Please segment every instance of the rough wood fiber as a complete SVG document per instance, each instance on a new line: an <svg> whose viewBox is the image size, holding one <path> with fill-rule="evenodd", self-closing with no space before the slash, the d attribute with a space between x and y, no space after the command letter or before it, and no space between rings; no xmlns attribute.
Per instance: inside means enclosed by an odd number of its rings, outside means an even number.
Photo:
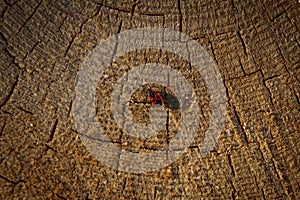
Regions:
<svg viewBox="0 0 300 200"><path fill-rule="evenodd" d="M253 1L169 1L105 1L97 0L89 2L81 1L8 1L0 1L0 128L0 199L213 199L300 199L300 139L299 135L300 125L300 61L300 20L300 6L298 1L287 0ZM200 135L183 156L175 162L157 172L138 175L114 170L102 164L85 148L77 134L71 112L73 92L76 74L82 62L95 46L105 39L127 29L150 26L169 28L183 32L201 44L209 53L217 64L227 90L227 105L226 123L216 148L206 157L201 157L199 151L202 139ZM206 120L210 117L206 87L198 73L194 73L188 64L171 54L166 55L162 52L141 51L126 56L112 65L115 71L107 70L106 74L112 78L98 84L97 95L104 98L104 105L108 104L110 96L102 95L111 92L113 83L127 69L122 67L136 62L145 63L150 60L172 65L189 78L201 101L203 130L207 128ZM133 151L146 150L159 148L173 138L162 136L147 142L117 134L118 128L113 122L105 121L106 115L111 117L110 110L100 110L97 116L110 131L108 136L120 147ZM138 94L131 101L143 101Z"/></svg>

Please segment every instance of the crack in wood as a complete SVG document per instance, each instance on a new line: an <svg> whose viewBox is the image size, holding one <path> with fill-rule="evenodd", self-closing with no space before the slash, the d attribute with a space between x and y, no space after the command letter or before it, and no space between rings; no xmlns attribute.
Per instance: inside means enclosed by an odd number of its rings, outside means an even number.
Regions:
<svg viewBox="0 0 300 200"><path fill-rule="evenodd" d="M234 176L235 176L235 172L234 168L232 164L232 160L230 154L227 155L229 165L231 169L231 171L233 175Z"/></svg>
<svg viewBox="0 0 300 200"><path fill-rule="evenodd" d="M182 20L183 20L181 8L180 4L180 0L177 0L177 4L179 15L179 31L182 32Z"/></svg>
<svg viewBox="0 0 300 200"><path fill-rule="evenodd" d="M9 91L7 96L1 101L3 102L0 102L0 109L2 109L2 108L9 100L14 92L15 88L16 88L19 81L19 76L18 76L15 81L12 85Z"/></svg>
<svg viewBox="0 0 300 200"><path fill-rule="evenodd" d="M261 188L261 191L263 200L267 200L266 199L263 188Z"/></svg>
<svg viewBox="0 0 300 200"><path fill-rule="evenodd" d="M17 108L28 114L33 115L34 115L31 111L27 110L22 107L18 106L15 107Z"/></svg>
<svg viewBox="0 0 300 200"><path fill-rule="evenodd" d="M53 140L54 136L58 123L58 119L55 119L55 120L50 131L50 136L47 142L48 143Z"/></svg>
<svg viewBox="0 0 300 200"><path fill-rule="evenodd" d="M241 35L240 30L240 28L237 32L236 30L237 35L240 40L242 44L243 50L246 57L248 57L247 51L246 44L244 40Z"/></svg>
<svg viewBox="0 0 300 200"><path fill-rule="evenodd" d="M297 69L295 63L290 63L286 62L297 52L290 52L300 46L298 41L295 35L298 31L286 35L282 34L282 36L275 31L282 31L274 29L272 35L268 29L270 28L269 22L265 23L260 15L262 14L261 11L258 12L249 17L245 15L252 12L250 6L255 5L253 4L246 5L237 1L232 1L233 9L231 9L229 3L229 10L234 11L237 16L237 22L236 30L232 31L232 32L236 33L234 41L230 41L241 47L238 51L240 55L248 56L249 60L244 60L242 56L239 59L239 64L242 68L244 75L224 80L224 86L230 79L236 84L240 80L242 80L246 77L259 72L261 79L257 81L263 94L258 93L263 96L254 97L257 98L263 97L263 104L268 104L269 98L275 105L277 110L271 110L270 117L268 111L266 115L261 117L267 117L266 121L262 122L265 127L269 127L271 132L278 135L275 137L267 141L264 141L264 133L260 139L258 136L258 141L249 142L242 123L251 120L259 126L261 122L256 119L247 119L243 112L247 112L247 110L241 107L252 101L249 98L254 96L248 96L244 94L248 99L242 99L243 102L234 102L235 98L231 99L229 95L233 96L235 91L228 92L228 88L226 86L226 91L230 109L234 109L230 114L231 119L234 123L229 125L234 127L236 133L237 130L239 137L236 144L229 144L231 149L221 150L218 152L213 152L211 157L203 158L202 162L212 164L217 163L222 156L223 155L226 161L226 154L228 157L228 161L231 168L232 174L230 172L228 167L229 177L236 176L228 182L232 181L228 186L228 192L223 187L219 191L214 188L225 181L220 178L216 177L216 182L208 185L208 189L204 195L201 187L206 184L200 183L195 186L192 190L205 197L209 195L214 195L214 197L224 197L226 194L228 198L236 199L241 198L247 198L247 195L257 195L256 197L264 199L268 199L275 196L278 198L296 198L299 186L298 180L294 180L293 176L297 170L299 159L296 157L298 151L292 148L297 148L298 141L296 136L298 130L292 131L289 126L293 126L294 124L289 123L289 119L295 116L293 112L298 110L290 110L286 113L281 113L281 105L287 106L287 109L291 109L290 105L286 105L285 103L289 104L291 99L296 107L291 107L299 110L299 96L297 88L298 84L284 82L280 82L272 88L268 83L273 83L273 79L282 81L288 76L296 76L297 70L293 72L290 68ZM21 90L19 80L23 82L21 73L26 73L22 66L28 66L23 61L19 61L18 51L22 51L22 43L18 43L19 41L14 38L0 32L1 40L4 45L3 52L8 55L6 62L10 62L10 65L16 64L16 68L22 69L15 72L19 74L16 80L12 79L6 92L6 95L0 104L0 108L5 108L11 105L7 103L16 98L19 98L16 91ZM171 175L171 182L163 177L159 177L159 181L154 180L154 185L151 185L151 189L147 190L148 188L144 190L148 197L161 198L166 197L168 191L160 185L163 183L174 191L179 193L173 195L173 197L184 198L182 190L191 195L189 188L195 180L184 173L181 182L177 185L178 181L173 181ZM196 17L208 17L197 11L199 14L194 18L195 15L191 12L193 8L189 4L191 2L177 0L173 6L178 6L179 20L178 22L178 15L174 16L172 27L179 27L180 31L184 28L187 28L186 32L190 32L193 36L195 29L200 29L198 30L205 32L206 27L200 27L196 24L190 23L195 19L200 19ZM281 20L280 15L286 15L288 19L285 19L286 27L292 27L293 31L299 29L293 17L296 4L288 2L278 2L279 3L274 4L274 9L276 9L276 14L268 16L274 19L279 18L275 21ZM130 14L134 16L134 20L139 20L139 17L143 15L151 17L152 16L163 16L163 26L161 22L159 25L163 27L169 27L169 23L165 25L165 18L164 14L159 14L159 11L148 14L141 14L134 3L128 11L123 11L122 9L114 8L114 10L128 13L122 20L120 24L117 23L110 25L117 29L118 33L121 31L123 21L127 26L127 20L130 20ZM104 193L111 192L115 194L120 191L112 190L109 185L113 185L118 184L114 179L121 177L121 173L116 176L116 174L111 175L114 171L107 170L108 174L106 178L110 184L105 184L101 184L104 178L100 179L95 178L93 183L97 184L97 188L100 187L100 191L93 191L95 195L103 195ZM90 17L80 25L79 32L76 26L76 32L74 37L67 45L61 44L62 54L64 53L64 49L68 46L65 56L68 56L69 51L78 48L72 43L77 41L76 37L80 38L85 36L85 24L88 25ZM35 16L40 12L43 5L39 8L35 4L28 13L33 15L21 22L27 21L20 29L18 25L16 31L23 32L22 28L29 26L31 21L35 20ZM223 51L221 46L213 40L208 43L208 49L210 47L215 61L222 56ZM290 88L289 89L292 96L294 92L295 97L285 97L278 99L277 96L276 90L281 88L285 84L289 84ZM277 64L283 64L282 71L277 71L273 74L269 75L264 78L264 73L268 74L269 69L264 66L273 66L268 62L272 59L277 59L280 61L272 63L277 66ZM263 42L265 36L271 38L270 42L273 49L277 40L277 46L273 52L272 49L258 49L262 47L258 44L258 48L251 42ZM5 137L8 135L8 131L14 124L13 119L2 124L0 131L0 136ZM252 171L249 176L253 175L256 176L254 183L252 176L248 180L243 180L245 174L240 174L239 168L248 168L249 165ZM131 190L129 183L130 179L128 179L124 182L120 181L120 185L117 185L118 189L122 188L123 183L123 189L127 194L136 190ZM52 122L51 126L49 142L54 140L55 134L58 124L58 118ZM289 42L286 43L287 45L292 44L290 49L286 51L286 47L279 42L285 42L284 39L276 38L277 36L284 38L285 36L291 38L286 38ZM227 154L232 151L238 151L242 149L244 151L244 155L233 156L234 154ZM26 110L23 108L31 108L26 106L27 107L15 107L25 112L37 114L34 110ZM56 198L66 199L67 197L65 193L59 193L58 195L54 194ZM59 31L69 16L59 16L63 20L59 27ZM67 102L65 107L69 106L68 115L69 117L71 112L72 103ZM47 151L48 150L59 152L48 144L46 144ZM36 46L40 47L36 42L28 53L30 55ZM178 175L178 171L173 170L172 173L175 180ZM235 69L223 68L222 69L230 71L234 76L235 72ZM3 115L13 115L5 110L1 110ZM9 179L5 181L12 181L13 185L24 181L16 181ZM84 198L92 198L91 193L81 196ZM256 148L255 144L259 147L252 152L249 152L249 148ZM189 166L185 166L186 163L177 162L182 166L179 167L191 167ZM7 150L4 156L9 157L14 157L9 155L9 150ZM2 13L3 18L7 17L4 9ZM222 59L219 59L220 65L219 67L223 67ZM19 116L7 116L17 120ZM74 170L75 165L73 167L72 176L78 172ZM214 174L214 170L218 170L218 166L210 170ZM77 13L80 17L86 13L83 12ZM249 161L241 161L246 155L248 160ZM13 25L9 24L10 27L4 27L10 29L14 32L12 28ZM47 159L52 159L51 155L47 153ZM192 25L189 27L181 27L186 24L184 23ZM246 74L247 70L255 71L252 73ZM217 9L218 11L227 12L227 10ZM49 70L49 66L45 66L44 70ZM220 1L220 5L223 9L224 4ZM264 113L258 113L258 115L250 115L255 117ZM214 26L209 26L208 29L214 29ZM255 130L260 134L260 130L262 132L259 128ZM232 15L230 18L230 23L235 23L231 19ZM36 37L34 31L32 31L33 37ZM42 50L47 51L47 48L42 47ZM198 37L201 39L208 39L205 37ZM52 91L47 90L50 96ZM188 172L195 173L194 169ZM293 13L288 9L294 9ZM255 86L251 82L250 87ZM60 149L59 145L54 148ZM148 180L152 180L152 173L151 176ZM35 7L36 11L31 13ZM285 66L287 73L283 70ZM141 175L146 179L149 177ZM251 26L249 29L244 26ZM205 4L200 10L205 8ZM209 14L209 18L211 13L203 13L205 14ZM274 26L277 26L276 22L274 22ZM199 148L193 146L189 148ZM164 175L164 171L162 173L158 175ZM245 183L247 184L241 186L239 185ZM284 7L284 13L283 10L280 6ZM297 76L296 79L290 81L297 81ZM11 195L16 195L17 190L15 190L15 194ZM97 14L101 13L99 8L99 10ZM295 62L296 58L291 60ZM29 76L33 74L24 74ZM192 198L196 196L187 196ZM224 8L228 7L227 3ZM26 43L25 40L20 42ZM6 177L0 177L0 178L5 179ZM212 4L212 8L214 8L214 4ZM247 10L247 6L249 6L249 10ZM182 15L183 14L184 21L183 22ZM191 16L191 20L187 18ZM268 28L264 28L266 24ZM68 40L72 39L68 36ZM291 43L290 39L294 39ZM53 86L53 90L57 89ZM272 140L271 146L270 144L270 140ZM245 173L249 173L248 169ZM213 33L213 30L208 30ZM210 36L214 37L214 35L207 35ZM26 162L23 163L26 167ZM56 167L52 170L58 169ZM244 66L241 64L246 63ZM44 71L40 70L39 73ZM211 176L215 179L214 175ZM246 21L244 17L247 17ZM270 21L267 18L266 21ZM292 26L289 26L291 22ZM227 27L226 23L224 27ZM84 46L79 48L85 48ZM219 55L215 55L216 52ZM288 70L288 69L290 70L290 75ZM258 105L262 105L259 102ZM60 109L59 105L57 109ZM51 116L53 113L51 110ZM61 113L65 116L65 113ZM276 142L273 142L274 138ZM63 170L65 168L59 168ZM184 178L190 178L191 180ZM202 180L205 182L208 180ZM136 194L132 194L134 197ZM252 81L251 77L249 80ZM255 109L254 105L252 108ZM151 149L155 151L156 149ZM80 160L80 165L82 164ZM249 177L245 175L246 178ZM6 183L8 185L12 184ZM260 69L263 68L263 71Z"/></svg>
<svg viewBox="0 0 300 200"><path fill-rule="evenodd" d="M209 38L209 42L211 49L214 60L218 66L218 63L215 52L213 45L211 40Z"/></svg>
<svg viewBox="0 0 300 200"><path fill-rule="evenodd" d="M5 120L5 122L4 125L1 127L0 132L0 137L1 137L7 124Z"/></svg>
<svg viewBox="0 0 300 200"><path fill-rule="evenodd" d="M263 78L262 83L263 87L266 89L268 96L268 100L270 103L272 107L272 109L276 109L275 108L272 98L272 94L270 90L267 86L265 81ZM263 76L262 72L261 75L262 76Z"/></svg>
<svg viewBox="0 0 300 200"><path fill-rule="evenodd" d="M27 182L21 179L17 181L14 181L8 178L3 176L4 175L0 175L0 178L4 179L6 181L15 185L19 184L20 183L25 183Z"/></svg>
<svg viewBox="0 0 300 200"><path fill-rule="evenodd" d="M29 51L30 52L27 52L23 59L24 61L27 57L27 56L31 54L40 42L41 41L37 41Z"/></svg>
<svg viewBox="0 0 300 200"><path fill-rule="evenodd" d="M68 53L76 37L76 34L74 37L73 35L70 42L69 42L64 54L64 56L65 58Z"/></svg>
<svg viewBox="0 0 300 200"><path fill-rule="evenodd" d="M241 133L239 134L241 139L242 138L243 138L247 145L248 143L249 145L249 142L247 138L247 136L243 128L241 120L237 112L236 107L229 102L229 104L233 109L234 115L234 119L235 125L238 130L238 133Z"/></svg>
<svg viewBox="0 0 300 200"><path fill-rule="evenodd" d="M34 10L31 14L26 20L25 22L21 27L16 33L17 36L21 31L28 23L33 17L36 13L41 4L42 4L43 0L41 0L38 4L34 9Z"/></svg>
<svg viewBox="0 0 300 200"><path fill-rule="evenodd" d="M136 0L134 0L134 2L131 9L131 20L134 15L135 9L137 5L138 4L140 3Z"/></svg>
<svg viewBox="0 0 300 200"><path fill-rule="evenodd" d="M232 181L232 180L229 179L228 182L229 180L229 185L230 185L232 189L231 194L231 199L234 200L235 200L237 195L237 191Z"/></svg>
<svg viewBox="0 0 300 200"><path fill-rule="evenodd" d="M110 10L114 10L118 12L132 13L130 12L132 12L132 8L131 10L126 10L118 8L114 8L114 7L107 5L102 4L104 3L96 3L97 5L101 5L100 6Z"/></svg>

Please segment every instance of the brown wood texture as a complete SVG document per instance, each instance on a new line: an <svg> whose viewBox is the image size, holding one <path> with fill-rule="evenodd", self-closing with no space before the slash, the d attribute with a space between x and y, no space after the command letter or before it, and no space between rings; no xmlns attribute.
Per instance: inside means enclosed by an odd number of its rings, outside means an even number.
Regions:
<svg viewBox="0 0 300 200"><path fill-rule="evenodd" d="M299 103L300 93L300 33L300 2L291 0L247 1L196 1L183 0L173 1L92 1L40 1L36 0L20 1L6 0L0 2L1 23L0 30L1 61L0 88L0 199L7 199L300 199L300 139L299 134L300 126ZM115 170L99 162L86 148L77 135L71 110L76 75L84 58L101 42L110 36L129 29L150 26L168 28L183 32L195 40L205 48L217 64L219 70L222 75L227 94L227 105L226 124L215 148L205 157L199 156L200 136L185 154L172 164L156 172L141 174L134 174ZM199 95L205 101L209 99L200 95L205 92L205 86L199 77L188 70L188 65L183 64L178 67L194 82ZM152 59L171 64L173 57L169 55L167 59L156 52L140 52L137 62L144 62ZM98 94L109 98L110 88L99 83ZM112 131L111 137L122 149L122 144L131 138L118 139ZM129 151L141 148L141 141L131 141ZM98 117L100 121L109 116L109 111L102 110ZM107 72L117 76L123 72L119 64L115 71ZM132 62L130 53L122 62ZM205 114L209 118L209 109L204 107Z"/></svg>

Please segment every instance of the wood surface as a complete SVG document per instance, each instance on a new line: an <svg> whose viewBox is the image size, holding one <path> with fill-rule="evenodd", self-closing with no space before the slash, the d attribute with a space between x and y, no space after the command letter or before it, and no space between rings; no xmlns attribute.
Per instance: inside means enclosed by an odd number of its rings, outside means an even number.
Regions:
<svg viewBox="0 0 300 200"><path fill-rule="evenodd" d="M300 125L300 33L300 5L298 1L286 0L253 1L249 0L192 1L186 0L168 1L98 1L41 1L31 0L21 1L5 0L0 2L0 176L0 199L300 199L300 139L299 135ZM210 55L216 63L221 74L226 88L227 104L226 123L215 148L207 156L202 157L199 151L203 131L199 131L199 136L183 156L170 165L156 172L141 174L128 173L110 168L97 160L87 149L79 137L75 127L71 109L76 75L83 61L96 46L109 37L126 30L151 26L172 29L184 33L199 43ZM175 55L146 50L126 55L115 65L115 69L106 72L114 77L107 84L100 81L96 94L107 102L97 107L109 106L110 94L115 79L121 76L124 71L122 67L137 62L157 61L162 63L178 65L178 69L191 81L202 103L205 119L210 117L207 92L200 76L193 74L186 63L178 60ZM103 123L113 141L121 148L131 151L139 151L143 144L149 149L156 147L161 148L168 138L163 135L157 139L147 143L124 136L120 138L114 123ZM109 109L102 109L97 115L102 122L111 117ZM134 104L131 108L137 117L145 108ZM143 120L142 116L135 120Z"/></svg>

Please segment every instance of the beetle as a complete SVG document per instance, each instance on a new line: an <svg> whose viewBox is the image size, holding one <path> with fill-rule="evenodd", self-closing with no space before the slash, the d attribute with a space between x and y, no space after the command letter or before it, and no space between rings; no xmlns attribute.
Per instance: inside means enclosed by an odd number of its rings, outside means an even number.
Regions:
<svg viewBox="0 0 300 200"><path fill-rule="evenodd" d="M147 92L147 94L148 98L152 105L160 105L162 106L164 102L162 97L159 93L152 89L148 89Z"/></svg>

